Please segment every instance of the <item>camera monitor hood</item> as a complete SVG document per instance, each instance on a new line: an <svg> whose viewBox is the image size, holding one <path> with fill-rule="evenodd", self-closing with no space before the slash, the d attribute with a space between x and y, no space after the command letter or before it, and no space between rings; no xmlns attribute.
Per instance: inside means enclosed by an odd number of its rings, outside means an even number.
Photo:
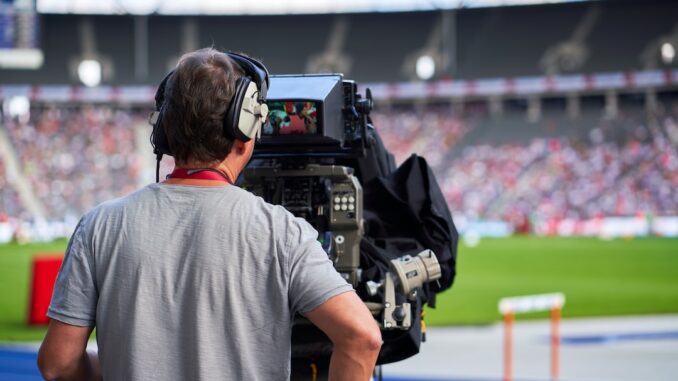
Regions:
<svg viewBox="0 0 678 381"><path fill-rule="evenodd" d="M311 75L274 75L270 77L270 86L266 100L269 110L268 120L262 127L261 139L255 150L255 157L265 157L289 155L294 156L337 156L352 151L349 130L354 130L354 116L346 116L346 110L354 110L354 98L355 84L351 81L344 81L342 74L313 74Z"/></svg>

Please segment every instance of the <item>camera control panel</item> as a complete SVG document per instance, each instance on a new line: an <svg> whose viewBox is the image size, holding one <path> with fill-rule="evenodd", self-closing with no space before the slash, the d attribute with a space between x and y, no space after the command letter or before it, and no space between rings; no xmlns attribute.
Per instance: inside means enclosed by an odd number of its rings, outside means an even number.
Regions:
<svg viewBox="0 0 678 381"><path fill-rule="evenodd" d="M362 188L352 169L348 167L333 165L308 164L300 167L290 168L268 167L256 167L246 169L244 187L273 204L281 205L293 214L306 220L320 233L319 239L340 274L350 283L357 287L359 281L360 243L363 236L363 211Z"/></svg>

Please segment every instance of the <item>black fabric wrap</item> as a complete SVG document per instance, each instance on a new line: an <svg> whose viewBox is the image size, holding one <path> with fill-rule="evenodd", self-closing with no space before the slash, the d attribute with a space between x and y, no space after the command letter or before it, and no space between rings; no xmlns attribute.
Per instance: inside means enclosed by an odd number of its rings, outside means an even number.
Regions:
<svg viewBox="0 0 678 381"><path fill-rule="evenodd" d="M388 270L390 261L407 254L414 255L425 249L432 249L441 265L441 277L438 281L424 285L411 305L412 327L406 331L382 331L384 343L378 359L378 365L399 361L417 354L422 340L421 315L424 304L435 307L435 294L451 287L456 273L456 263L458 234L447 204L433 173L424 158L414 154L396 169L392 153L387 150L375 129L371 125L368 129L368 148L366 156L356 161L346 161L339 163L352 167L363 186L365 235L361 243L361 253L362 283L369 280L380 281ZM378 302L384 299L381 291L372 297L363 289L357 289L362 300ZM405 302L404 296L396 294L397 304Z"/></svg>

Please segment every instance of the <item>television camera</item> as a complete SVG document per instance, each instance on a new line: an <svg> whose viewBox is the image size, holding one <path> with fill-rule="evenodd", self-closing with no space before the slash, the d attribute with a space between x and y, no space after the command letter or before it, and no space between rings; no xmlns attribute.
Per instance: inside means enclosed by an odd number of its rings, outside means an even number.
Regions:
<svg viewBox="0 0 678 381"><path fill-rule="evenodd" d="M319 240L338 271L359 293L379 324L382 331L409 330L417 317L410 302L416 301L418 289L427 283L436 281L441 275L441 269L435 254L430 250L416 250L392 259L382 279L364 279L361 266L361 241L365 235L363 216L363 187L352 163L365 158L370 143L367 138L370 112L373 106L370 90L366 90L365 97L361 96L354 81L346 80L339 74L318 75L286 75L272 76L267 101L270 116L265 124L252 161L244 173L242 186L271 203L281 205L297 216L306 219L319 233ZM321 357L331 354L331 343L301 316L295 319L292 339L293 379L295 358Z"/></svg>

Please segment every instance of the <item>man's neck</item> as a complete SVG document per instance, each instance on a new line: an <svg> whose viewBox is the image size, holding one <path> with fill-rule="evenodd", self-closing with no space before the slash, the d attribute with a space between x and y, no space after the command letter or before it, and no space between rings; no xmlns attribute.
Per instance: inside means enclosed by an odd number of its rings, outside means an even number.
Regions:
<svg viewBox="0 0 678 381"><path fill-rule="evenodd" d="M239 174L234 172L231 167L227 162L227 160L221 162L207 163L177 163L175 168L194 169L209 169L214 170L220 172L232 185L236 181Z"/></svg>

